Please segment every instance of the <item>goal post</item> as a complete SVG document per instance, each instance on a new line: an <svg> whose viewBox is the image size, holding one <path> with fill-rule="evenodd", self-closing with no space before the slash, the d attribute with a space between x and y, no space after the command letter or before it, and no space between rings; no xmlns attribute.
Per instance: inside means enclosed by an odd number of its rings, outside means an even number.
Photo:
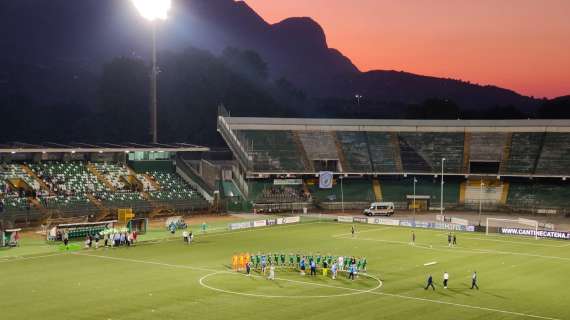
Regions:
<svg viewBox="0 0 570 320"><path fill-rule="evenodd" d="M538 239L538 231L539 225L538 221L523 218L513 219L497 218L487 217L486 222L486 231L485 233L488 237L490 228L497 228L498 230L502 229L509 232L500 232L504 234L521 235L529 235L534 236L535 239ZM532 231L529 234L528 230Z"/></svg>

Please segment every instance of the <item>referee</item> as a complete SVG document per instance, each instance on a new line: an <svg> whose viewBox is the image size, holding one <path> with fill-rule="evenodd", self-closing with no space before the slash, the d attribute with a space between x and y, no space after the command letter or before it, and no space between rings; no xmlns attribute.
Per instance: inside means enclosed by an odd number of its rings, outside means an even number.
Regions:
<svg viewBox="0 0 570 320"><path fill-rule="evenodd" d="M475 270L472 276L472 284L471 289L476 288L478 291L479 289L479 288L477 284L477 274Z"/></svg>

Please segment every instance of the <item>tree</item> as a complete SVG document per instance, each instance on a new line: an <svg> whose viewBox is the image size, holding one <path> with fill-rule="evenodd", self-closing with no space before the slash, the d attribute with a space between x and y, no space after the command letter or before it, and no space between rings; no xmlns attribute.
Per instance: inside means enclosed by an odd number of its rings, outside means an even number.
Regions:
<svg viewBox="0 0 570 320"><path fill-rule="evenodd" d="M461 111L456 103L448 99L431 98L426 100L420 105L412 105L408 106L406 113L406 118L421 119L457 119L461 118Z"/></svg>
<svg viewBox="0 0 570 320"><path fill-rule="evenodd" d="M268 78L268 68L267 64L257 52L250 50L241 50L234 47L226 47L222 53L222 61L231 69L254 81L260 81L265 82Z"/></svg>
<svg viewBox="0 0 570 320"><path fill-rule="evenodd" d="M565 96L557 98L543 101L542 105L539 107L538 114L539 117L545 119L559 119L561 118L566 119L570 119L570 96Z"/></svg>
<svg viewBox="0 0 570 320"><path fill-rule="evenodd" d="M113 60L103 66L103 72L99 82L98 97L99 104L97 117L93 120L98 122L99 136L109 141L120 142L130 141L145 142L149 140L150 117L149 106L149 69L142 60L121 57Z"/></svg>

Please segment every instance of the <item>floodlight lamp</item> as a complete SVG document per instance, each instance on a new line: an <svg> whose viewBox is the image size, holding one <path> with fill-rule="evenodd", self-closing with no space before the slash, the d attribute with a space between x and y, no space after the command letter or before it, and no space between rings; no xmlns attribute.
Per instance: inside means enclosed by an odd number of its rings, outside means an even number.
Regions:
<svg viewBox="0 0 570 320"><path fill-rule="evenodd" d="M171 0L131 0L134 5L137 9L141 15L143 17L148 20L153 21L160 19L161 20L166 20L168 16L168 11L170 10L172 2Z"/></svg>

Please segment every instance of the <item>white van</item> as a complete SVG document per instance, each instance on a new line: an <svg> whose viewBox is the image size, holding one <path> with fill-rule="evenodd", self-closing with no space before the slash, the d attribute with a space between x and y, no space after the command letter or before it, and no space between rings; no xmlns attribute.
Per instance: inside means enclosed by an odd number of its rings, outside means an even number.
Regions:
<svg viewBox="0 0 570 320"><path fill-rule="evenodd" d="M375 203L371 203L371 205L369 208L365 209L363 213L368 216L375 216L377 215L390 216L394 214L394 203L392 202L373 202Z"/></svg>

